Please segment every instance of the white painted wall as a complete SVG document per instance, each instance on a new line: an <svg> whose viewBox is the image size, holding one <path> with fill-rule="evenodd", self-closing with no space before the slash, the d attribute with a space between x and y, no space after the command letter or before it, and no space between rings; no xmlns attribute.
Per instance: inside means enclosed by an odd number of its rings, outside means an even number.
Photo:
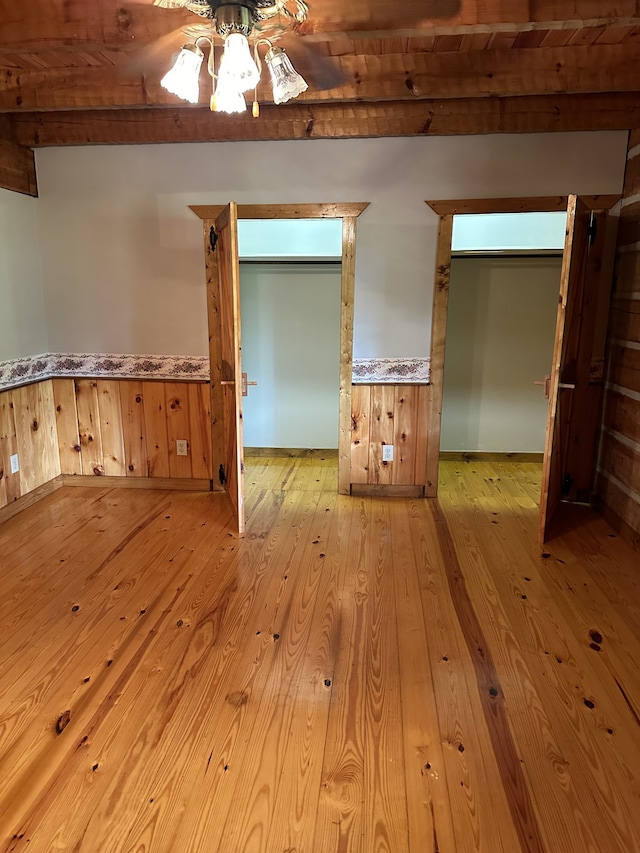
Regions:
<svg viewBox="0 0 640 853"><path fill-rule="evenodd" d="M445 366L441 450L446 451L515 452L543 452L548 406L541 387L532 385L550 372L554 339L562 258L468 258L452 259Z"/></svg>
<svg viewBox="0 0 640 853"><path fill-rule="evenodd" d="M373 203L358 221L354 357L428 356L437 217L424 205L424 199L621 192L628 134L621 132L588 133L342 140L317 140L43 149L36 152L40 194L38 208L51 350L201 354L207 353L202 226L187 208L187 204L222 203L232 200L248 203L367 201Z"/></svg>
<svg viewBox="0 0 640 853"><path fill-rule="evenodd" d="M45 353L48 349L40 255L38 248L38 232L36 215L37 199L0 189L0 361Z"/></svg>
<svg viewBox="0 0 640 853"><path fill-rule="evenodd" d="M243 404L244 444L248 447L318 448L338 448L340 312L341 272L339 264L269 264L241 264L242 367L258 385L250 388Z"/></svg>

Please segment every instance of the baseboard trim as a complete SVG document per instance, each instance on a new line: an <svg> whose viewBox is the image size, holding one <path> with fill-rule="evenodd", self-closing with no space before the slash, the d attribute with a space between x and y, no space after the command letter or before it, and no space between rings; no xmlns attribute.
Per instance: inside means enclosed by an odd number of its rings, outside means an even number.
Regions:
<svg viewBox="0 0 640 853"><path fill-rule="evenodd" d="M425 489L424 486L410 485L397 485L377 484L373 485L365 484L351 484L351 495L361 497L390 497L413 498L423 498Z"/></svg>
<svg viewBox="0 0 640 853"><path fill-rule="evenodd" d="M338 458L338 448L327 449L287 448L244 447L244 458L259 457L309 458L319 458L323 459L332 458Z"/></svg>
<svg viewBox="0 0 640 853"><path fill-rule="evenodd" d="M107 487L151 489L186 491L213 491L213 481L208 479L150 478L82 475L61 475L61 485L79 487L94 487L103 488Z"/></svg>
<svg viewBox="0 0 640 853"><path fill-rule="evenodd" d="M633 528L612 510L605 505L600 505L595 508L604 519L619 535L623 539L636 550L640 550L640 533Z"/></svg>
<svg viewBox="0 0 640 853"><path fill-rule="evenodd" d="M0 524L10 519L54 492L64 485L62 481L62 477L58 476L33 490L4 507L0 508Z"/></svg>
<svg viewBox="0 0 640 853"><path fill-rule="evenodd" d="M544 456L542 452L531 453L525 452L507 452L503 453L497 452L467 452L461 451L449 452L441 451L439 457L441 461L483 462L533 462L542 463Z"/></svg>

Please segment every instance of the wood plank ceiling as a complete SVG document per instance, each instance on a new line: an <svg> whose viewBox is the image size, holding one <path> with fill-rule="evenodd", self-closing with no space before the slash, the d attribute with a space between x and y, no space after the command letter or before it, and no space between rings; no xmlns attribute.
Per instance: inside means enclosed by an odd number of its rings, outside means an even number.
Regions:
<svg viewBox="0 0 640 853"><path fill-rule="evenodd" d="M296 63L301 64L312 78L308 92L287 105L271 106L268 85L260 88L261 117L213 115L208 108L210 86L201 86L201 103L191 107L163 90L159 81L180 45L189 40L184 29L203 20L186 10L156 8L150 0L0 0L0 160L20 171L26 150L37 146L218 140L546 131L637 127L640 123L640 0L333 0L309 0L310 17L286 43Z"/></svg>

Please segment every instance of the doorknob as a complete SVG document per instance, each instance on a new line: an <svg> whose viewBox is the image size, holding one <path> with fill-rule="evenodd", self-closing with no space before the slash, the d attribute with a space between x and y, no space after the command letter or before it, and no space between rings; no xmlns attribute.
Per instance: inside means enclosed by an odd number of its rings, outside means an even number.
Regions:
<svg viewBox="0 0 640 853"><path fill-rule="evenodd" d="M253 381L248 381L247 374L246 372L242 372L242 396L248 396L248 386L257 386L258 383Z"/></svg>
<svg viewBox="0 0 640 853"><path fill-rule="evenodd" d="M549 399L550 393L550 382L551 378L548 374L543 380L534 381L533 385L544 386L544 395L546 399ZM575 383L568 383L558 382L558 388L561 389L575 390L576 386Z"/></svg>
<svg viewBox="0 0 640 853"><path fill-rule="evenodd" d="M544 387L544 395L546 399L549 399L550 393L549 395L550 389L550 382L551 378L550 375L547 375L544 380L538 380L533 383L535 385Z"/></svg>

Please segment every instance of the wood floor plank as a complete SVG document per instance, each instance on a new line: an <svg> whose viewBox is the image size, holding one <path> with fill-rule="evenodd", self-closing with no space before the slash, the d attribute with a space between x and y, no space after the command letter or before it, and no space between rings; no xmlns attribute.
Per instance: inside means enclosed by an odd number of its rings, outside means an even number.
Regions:
<svg viewBox="0 0 640 853"><path fill-rule="evenodd" d="M407 845L407 824L398 661L395 640L390 637L396 623L388 608L393 607L392 577L390 573L391 552L386 502L362 498L359 502L346 557L349 572L355 581L344 590L351 616L340 625L344 631L336 664L336 683L341 686L330 712L323 772L324 782L319 807L318 827L315 844L316 849L392 851Z"/></svg>
<svg viewBox="0 0 640 853"><path fill-rule="evenodd" d="M439 725L456 841L456 850L491 850L518 851L522 850L500 773L502 768L495 758L481 705L473 658L470 651L451 596L443 564L451 556L441 552L431 506L423 501L411 501L412 535L417 562L421 566L420 589L438 712ZM484 645L475 645L473 655L480 656L484 653ZM487 694L492 685L488 684L484 687Z"/></svg>
<svg viewBox="0 0 640 853"><path fill-rule="evenodd" d="M636 554L598 516L581 513L541 552L535 540L540 466L533 463L442 462L438 501L337 496L335 459L252 457L247 464L247 532L241 539L233 533L229 505L222 494L64 487L0 526L0 851L16 853L204 853L630 853L640 849L640 636L640 585Z"/></svg>
<svg viewBox="0 0 640 853"><path fill-rule="evenodd" d="M502 509L500 486L493 477L477 482L479 489L489 500L462 515L458 511L456 531L465 530L468 535L459 553L466 554L477 545L484 553L505 554L500 571L493 572L497 595L503 602L515 628L516 648L522 649L531 663L529 669L544 706L558 708L549 721L557 735L564 761L577 769L571 780L583 809L589 803L606 802L607 808L598 827L592 827L582 834L582 848L593 840L602 848L614 841L625 850L634 834L634 804L640 796L632 767L640 758L633 716L621 706L611 702L607 685L612 676L604 670L602 659L595 656L579 638L536 570L536 562L546 563L544 559L532 560L522 572L522 559L528 543L521 541L520 532L500 510L496 516L489 508ZM627 778L630 784L617 797L613 794L616 778ZM535 530L530 528L528 541L532 555ZM616 739L608 734L611 727L616 734ZM466 571L467 578L472 577L473 571ZM481 597L477 594L474 599L481 604ZM491 624L486 615L484 624ZM493 489L493 504L489 499Z"/></svg>
<svg viewBox="0 0 640 853"><path fill-rule="evenodd" d="M409 849L422 850L426 853L455 853L455 836L439 727L436 697L434 691L426 629L420 596L420 588L410 529L411 519L405 502L394 501L390 508L394 542L393 552L397 637L401 684L402 718L405 764Z"/></svg>

